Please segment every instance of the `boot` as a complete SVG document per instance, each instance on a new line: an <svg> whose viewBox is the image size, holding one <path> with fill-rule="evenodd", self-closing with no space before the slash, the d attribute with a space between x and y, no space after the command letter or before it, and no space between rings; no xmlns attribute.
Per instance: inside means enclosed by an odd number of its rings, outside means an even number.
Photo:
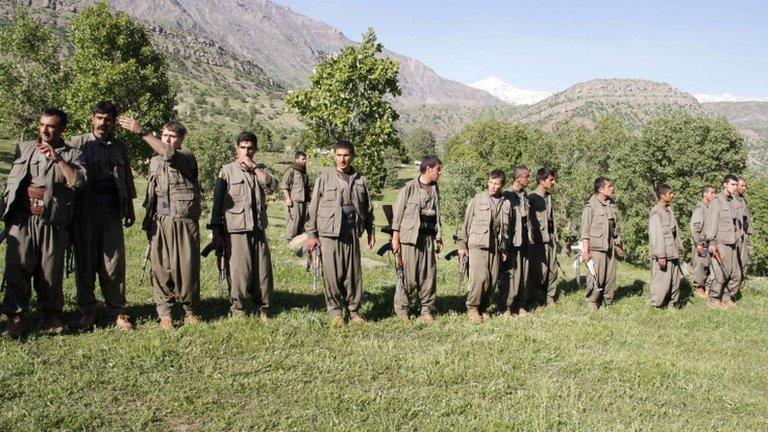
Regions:
<svg viewBox="0 0 768 432"><path fill-rule="evenodd" d="M331 320L332 325L338 328L342 328L346 325L343 315L339 314L335 315L332 315Z"/></svg>
<svg viewBox="0 0 768 432"><path fill-rule="evenodd" d="M168 331L168 330L172 330L174 329L173 322L172 318L169 316L160 316L159 319L159 324L161 329Z"/></svg>
<svg viewBox="0 0 768 432"><path fill-rule="evenodd" d="M470 309L467 313L469 319L471 323L476 324L482 324L483 322L482 316L480 314L478 310L474 309Z"/></svg>
<svg viewBox="0 0 768 432"><path fill-rule="evenodd" d="M93 331L95 321L95 317L93 313L83 312L83 313L78 323L78 328L80 331L87 332Z"/></svg>
<svg viewBox="0 0 768 432"><path fill-rule="evenodd" d="M63 334L65 331L65 327L58 314L52 314L45 318L42 322L42 329L45 331L49 331L54 334L59 335Z"/></svg>
<svg viewBox="0 0 768 432"><path fill-rule="evenodd" d="M193 313L189 312L188 311L185 315L184 320L184 324L187 325L197 325L201 323L201 321L199 317Z"/></svg>
<svg viewBox="0 0 768 432"><path fill-rule="evenodd" d="M350 313L350 322L359 325L365 324L366 322L365 318L360 314L355 312L356 313Z"/></svg>
<svg viewBox="0 0 768 432"><path fill-rule="evenodd" d="M115 327L123 331L129 331L133 330L133 326L130 321L128 315L124 314L118 314L115 319Z"/></svg>
<svg viewBox="0 0 768 432"><path fill-rule="evenodd" d="M270 320L271 320L266 311L263 310L259 312L259 317L260 321L262 324L266 324L270 322Z"/></svg>
<svg viewBox="0 0 768 432"><path fill-rule="evenodd" d="M437 321L436 320L432 314L428 312L428 313L421 314L419 318L418 317L419 322L426 324L433 324Z"/></svg>
<svg viewBox="0 0 768 432"><path fill-rule="evenodd" d="M9 316L6 326L6 330L9 336L14 339L17 339L21 337L23 333L23 322L21 314L14 314Z"/></svg>

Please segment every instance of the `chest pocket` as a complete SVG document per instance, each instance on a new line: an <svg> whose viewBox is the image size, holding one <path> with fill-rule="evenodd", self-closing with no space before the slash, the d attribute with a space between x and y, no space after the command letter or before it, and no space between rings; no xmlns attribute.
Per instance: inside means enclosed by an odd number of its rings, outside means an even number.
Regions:
<svg viewBox="0 0 768 432"><path fill-rule="evenodd" d="M480 203L476 205L472 222L470 226L470 230L468 242L468 247L488 247L490 235L489 232L491 220L491 213L490 205L486 203Z"/></svg>

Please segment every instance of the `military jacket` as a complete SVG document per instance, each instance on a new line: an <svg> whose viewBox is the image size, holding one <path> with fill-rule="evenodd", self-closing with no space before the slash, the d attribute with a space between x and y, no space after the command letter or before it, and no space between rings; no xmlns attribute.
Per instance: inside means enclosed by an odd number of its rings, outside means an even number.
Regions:
<svg viewBox="0 0 768 432"><path fill-rule="evenodd" d="M115 186L118 196L119 213L123 218L127 216L127 210L136 196L136 192L130 162L127 145L122 141L113 137L109 137L103 140L95 137L92 133L72 137L70 141L71 146L81 151L88 176L88 181L79 195L77 211L88 211L81 208L88 205L89 199L88 195L93 192L98 193L98 188L103 185Z"/></svg>
<svg viewBox="0 0 768 432"><path fill-rule="evenodd" d="M741 215L738 212L738 207L733 204L733 198L722 192L716 195L710 204L708 209L704 227L704 232L706 240L715 244L734 245L736 241L741 239L741 230L740 219Z"/></svg>
<svg viewBox="0 0 768 432"><path fill-rule="evenodd" d="M499 251L506 251L510 228L509 223L512 209L509 201L503 193L501 196L501 200L498 206L494 205L488 192L484 191L474 196L470 201L467 207L463 224L458 235L458 248L464 250L471 248L489 249L493 244Z"/></svg>
<svg viewBox="0 0 768 432"><path fill-rule="evenodd" d="M200 190L198 184L198 165L194 155L190 150L169 148L165 155L156 155L150 161L147 191L147 197L144 204L147 209L143 229L150 229L152 220L157 216L165 216L177 219L199 219L201 213L200 200Z"/></svg>
<svg viewBox="0 0 768 432"><path fill-rule="evenodd" d="M519 193L510 187L503 194L510 204L511 211L510 216L511 218L509 228L510 231L508 240L510 247L520 247L525 243L530 243L532 237L530 219L529 221L530 209L530 205L527 194L523 189Z"/></svg>
<svg viewBox="0 0 768 432"><path fill-rule="evenodd" d="M649 219L649 250L651 258L658 259L662 258L671 259L677 259L683 248L678 224L674 215L669 208L657 203L650 212Z"/></svg>
<svg viewBox="0 0 768 432"><path fill-rule="evenodd" d="M87 177L80 151L62 142L60 146L55 148L56 153L66 162L74 167L76 175L73 183L69 184L58 166L53 162L39 156L36 152L36 141L20 142L16 147L14 160L7 178L2 200L2 219L8 223L13 215L11 211L21 204L21 200L26 199L26 188L30 183L33 173L32 164L38 164L35 170L38 174L37 179L45 188L43 201L44 208L41 218L47 223L58 226L64 226L69 223L73 215L73 204L76 191L82 187Z"/></svg>
<svg viewBox="0 0 768 432"><path fill-rule="evenodd" d="M281 189L289 192L292 201L298 203L303 203L309 201L309 182L307 173L292 166L284 172L281 182Z"/></svg>
<svg viewBox="0 0 768 432"><path fill-rule="evenodd" d="M404 244L416 244L418 237L418 233L421 221L422 205L421 199L422 187L418 178L410 181L399 191L393 214L392 229L400 232L400 242ZM441 212L440 212L439 189L436 183L432 188L434 200L434 208L437 220L437 232L435 238L437 242L442 242Z"/></svg>
<svg viewBox="0 0 768 432"><path fill-rule="evenodd" d="M589 240L591 250L606 252L616 244L620 243L619 218L620 217L618 209L611 199L603 203L595 194L590 198L582 212L581 229L581 238ZM610 229L613 224L613 230Z"/></svg>
<svg viewBox="0 0 768 432"><path fill-rule="evenodd" d="M691 240L694 246L707 242L704 232L704 228L709 205L701 201L698 206L693 210L690 222Z"/></svg>
<svg viewBox="0 0 768 432"><path fill-rule="evenodd" d="M221 198L221 203L214 204L213 208L221 210L212 212L211 226L223 225L228 233L250 232L257 228L264 231L268 225L266 196L272 193L277 187L276 181L267 171L266 179L263 183L254 175L243 170L236 161L222 167L217 177L226 183L226 191Z"/></svg>
<svg viewBox="0 0 768 432"><path fill-rule="evenodd" d="M531 227L531 239L533 243L546 243L556 244L557 240L557 230L554 218L554 208L552 196L542 190L537 189L528 196L528 200L530 205L530 213L529 220Z"/></svg>
<svg viewBox="0 0 768 432"><path fill-rule="evenodd" d="M374 227L374 220L373 207L365 177L354 171L349 174L349 181L342 178L335 168L331 167L322 170L315 182L311 200L308 210L308 218L305 226L305 230L309 238L326 237L337 237L341 234L342 219L343 215L342 204L353 206L355 214L353 230L355 236L360 237L363 232L373 233Z"/></svg>

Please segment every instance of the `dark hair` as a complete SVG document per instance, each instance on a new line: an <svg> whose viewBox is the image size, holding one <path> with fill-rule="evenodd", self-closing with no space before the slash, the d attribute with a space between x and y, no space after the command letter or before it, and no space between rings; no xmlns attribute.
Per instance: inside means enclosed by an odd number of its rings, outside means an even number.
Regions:
<svg viewBox="0 0 768 432"><path fill-rule="evenodd" d="M343 140L339 140L333 145L332 150L334 152L337 150L342 149L346 149L353 155L355 154L354 147L354 146L350 141L341 139Z"/></svg>
<svg viewBox="0 0 768 432"><path fill-rule="evenodd" d="M730 175L726 175L723 180L723 184L725 184L729 182L729 181L733 181L738 182L738 178L734 175L728 174Z"/></svg>
<svg viewBox="0 0 768 432"><path fill-rule="evenodd" d="M523 174L523 172L530 172L530 171L527 166L523 165L518 165L512 168L512 176L513 180L515 180Z"/></svg>
<svg viewBox="0 0 768 432"><path fill-rule="evenodd" d="M163 129L176 133L179 137L184 138L187 133L187 129L182 123L178 121L174 120L167 122L163 125Z"/></svg>
<svg viewBox="0 0 768 432"><path fill-rule="evenodd" d="M489 177L491 179L501 178L501 179L503 183L506 181L506 177L504 171L500 169L495 169L491 171L490 170Z"/></svg>
<svg viewBox="0 0 768 432"><path fill-rule="evenodd" d="M659 198L663 195L667 193L672 192L672 188L668 185L663 183L657 185L654 189L656 197Z"/></svg>
<svg viewBox="0 0 768 432"><path fill-rule="evenodd" d="M306 158L307 156L307 154L303 151L296 151L294 154L294 159L297 159L302 156Z"/></svg>
<svg viewBox="0 0 768 432"><path fill-rule="evenodd" d="M92 115L99 114L110 114L115 119L118 115L118 109L116 105L110 101L102 100L95 105L92 111Z"/></svg>
<svg viewBox="0 0 768 432"><path fill-rule="evenodd" d="M606 177L599 177L595 180L594 185L594 192L595 194L599 192L599 191L605 184L610 182L610 180Z"/></svg>
<svg viewBox="0 0 768 432"><path fill-rule="evenodd" d="M432 168L438 165L441 165L442 163L438 157L434 155L427 155L421 158L419 169L420 169L420 173L425 173L427 168Z"/></svg>
<svg viewBox="0 0 768 432"><path fill-rule="evenodd" d="M256 146L258 142L257 136L254 133L246 131L243 131L238 134L236 138L236 143L238 144L246 141L251 142Z"/></svg>
<svg viewBox="0 0 768 432"><path fill-rule="evenodd" d="M40 117L49 117L54 116L58 118L59 120L58 124L62 129L66 126L68 122L68 118L67 114L63 111L57 108L48 108L41 111Z"/></svg>
<svg viewBox="0 0 768 432"><path fill-rule="evenodd" d="M710 190L713 191L716 189L711 185L707 184L708 185L704 185L701 189L701 194L702 196L706 193L710 191Z"/></svg>
<svg viewBox="0 0 768 432"><path fill-rule="evenodd" d="M556 178L556 174L555 170L550 167L545 166L539 169L536 174L536 178L538 183L540 183L550 177Z"/></svg>

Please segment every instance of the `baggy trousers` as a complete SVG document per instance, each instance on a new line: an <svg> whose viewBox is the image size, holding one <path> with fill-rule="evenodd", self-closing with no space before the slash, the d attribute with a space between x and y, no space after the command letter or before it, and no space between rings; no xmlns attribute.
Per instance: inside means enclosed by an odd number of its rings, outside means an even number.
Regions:
<svg viewBox="0 0 768 432"><path fill-rule="evenodd" d="M5 273L6 287L4 301L4 312L9 315L22 313L29 305L33 285L37 294L39 309L42 315L60 314L63 308L64 299L62 285L67 237L66 228L47 224L38 216L23 215L18 222L7 226Z"/></svg>
<svg viewBox="0 0 768 432"><path fill-rule="evenodd" d="M226 236L226 246L228 253L231 311L235 314L240 314L244 312L247 302L252 299L255 311L265 311L269 308L270 300L273 290L273 280L271 256L267 239L262 230L257 229L251 232L241 233L231 233Z"/></svg>
<svg viewBox="0 0 768 432"><path fill-rule="evenodd" d="M184 310L188 313L194 313L200 302L200 239L198 221L184 218L176 219L169 216L158 216L155 221L155 231L151 240L150 258L152 265L152 283L154 290L154 302L159 316L170 316L173 303L177 300L182 303Z"/></svg>
<svg viewBox="0 0 768 432"><path fill-rule="evenodd" d="M557 258L555 245L551 243L536 243L530 245L529 264L529 275L530 291L541 304L553 304L558 297L557 286Z"/></svg>
<svg viewBox="0 0 768 432"><path fill-rule="evenodd" d="M285 229L284 238L287 240L291 240L296 236L304 232L304 226L306 222L307 210L306 203L293 202L292 207L285 206L284 212L285 216Z"/></svg>
<svg viewBox="0 0 768 432"><path fill-rule="evenodd" d="M665 269L661 269L657 260L652 258L651 263L651 280L650 287L651 305L655 307L661 307L667 299L670 305L677 305L679 298L679 289L682 276L682 271L678 259L669 259Z"/></svg>
<svg viewBox="0 0 768 432"><path fill-rule="evenodd" d="M98 304L95 294L95 280L97 274L105 305L115 315L121 313L126 303L125 278L126 267L124 233L119 210L116 206L96 206L85 209L73 222L74 226L74 248L77 297L78 306L85 313L94 313Z"/></svg>
<svg viewBox="0 0 768 432"><path fill-rule="evenodd" d="M498 304L500 312L508 310L512 311L524 307L528 296L528 289L526 285L526 279L529 269L529 262L526 251L530 250L530 245L522 247L511 247L506 262L502 263Z"/></svg>
<svg viewBox="0 0 768 432"><path fill-rule="evenodd" d="M418 292L421 308L421 314L431 314L434 309L436 297L436 267L437 263L434 244L434 237L429 235L418 235L416 245L401 244L401 250L405 280L404 290L396 290L394 297L394 311L399 316L405 316L408 312L409 300L414 292Z"/></svg>
<svg viewBox="0 0 768 432"><path fill-rule="evenodd" d="M485 312L490 305L498 282L501 262L501 254L493 245L490 249L473 248L469 248L468 273L468 281L469 289L466 304L468 310L476 310L481 313Z"/></svg>
<svg viewBox="0 0 768 432"><path fill-rule="evenodd" d="M596 282L588 270L587 277L587 294L586 296L588 305L599 306L601 299L606 306L611 304L614 296L616 283L616 271L617 267L615 251L612 249L607 252L599 251L591 251L591 259L593 260L596 274Z"/></svg>
<svg viewBox="0 0 768 432"><path fill-rule="evenodd" d="M693 276L693 283L695 287L707 287L709 282L708 279L710 275L709 268L710 264L709 263L710 257L708 253L704 256L699 256L694 248L692 252L692 263L691 261Z"/></svg>
<svg viewBox="0 0 768 432"><path fill-rule="evenodd" d="M333 315L341 315L345 306L352 315L358 313L362 297L362 278L359 240L348 227L342 226L340 235L336 237L320 237L321 258L326 306L329 313Z"/></svg>
<svg viewBox="0 0 768 432"><path fill-rule="evenodd" d="M719 244L717 247L722 259L722 264L713 258L710 261L710 271L712 275L712 281L710 286L709 295L710 300L729 300L739 293L741 284L741 265L740 260L741 254L738 245L725 245Z"/></svg>

